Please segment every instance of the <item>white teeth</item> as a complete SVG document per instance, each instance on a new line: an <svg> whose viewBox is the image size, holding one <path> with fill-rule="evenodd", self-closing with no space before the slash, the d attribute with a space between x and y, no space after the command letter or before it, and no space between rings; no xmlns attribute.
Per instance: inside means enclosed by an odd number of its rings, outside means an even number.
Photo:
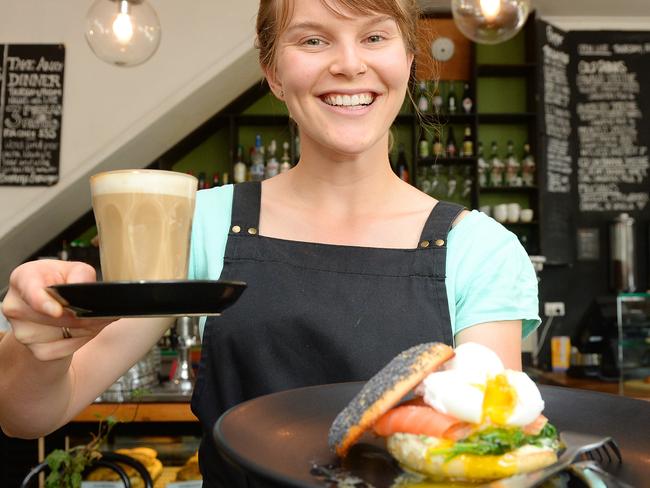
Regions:
<svg viewBox="0 0 650 488"><path fill-rule="evenodd" d="M370 93L360 93L362 94L346 95L327 95L322 98L327 104L337 106L352 106L367 105L371 104L374 100L374 96Z"/></svg>

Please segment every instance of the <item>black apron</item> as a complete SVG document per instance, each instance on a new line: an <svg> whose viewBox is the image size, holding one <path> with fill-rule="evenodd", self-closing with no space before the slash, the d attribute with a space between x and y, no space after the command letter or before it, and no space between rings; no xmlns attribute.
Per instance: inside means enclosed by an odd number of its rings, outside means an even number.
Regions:
<svg viewBox="0 0 650 488"><path fill-rule="evenodd" d="M203 335L201 362L192 402L192 410L202 423L203 433L199 459L205 487L228 488L258 486L222 458L213 445L212 429L219 416L227 409L243 401L281 390L328 383L367 380L398 353L418 343L436 341L452 344L453 340L445 284L446 240L452 223L463 207L442 201L434 207L423 229L418 247L414 249L385 249L300 242L260 236L258 232L261 196L261 183L235 184L231 224L220 279L244 281L249 285L238 301L221 316L208 318Z"/></svg>

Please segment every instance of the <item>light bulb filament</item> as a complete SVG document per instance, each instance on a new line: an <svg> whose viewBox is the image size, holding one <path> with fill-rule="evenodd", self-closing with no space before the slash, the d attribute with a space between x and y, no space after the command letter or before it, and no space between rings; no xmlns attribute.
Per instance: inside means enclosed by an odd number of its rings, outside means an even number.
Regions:
<svg viewBox="0 0 650 488"><path fill-rule="evenodd" d="M115 19L112 25L113 32L118 42L124 45L128 44L132 39L134 30L133 27L133 22L130 14L128 1L124 0L121 0L119 4L120 10Z"/></svg>
<svg viewBox="0 0 650 488"><path fill-rule="evenodd" d="M488 22L492 22L496 19L500 12L501 4L501 0L480 0L480 7L483 15Z"/></svg>

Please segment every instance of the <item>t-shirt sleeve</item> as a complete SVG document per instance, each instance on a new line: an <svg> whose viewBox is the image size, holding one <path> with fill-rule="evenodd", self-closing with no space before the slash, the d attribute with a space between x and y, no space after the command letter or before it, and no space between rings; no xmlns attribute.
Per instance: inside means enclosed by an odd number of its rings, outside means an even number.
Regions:
<svg viewBox="0 0 650 488"><path fill-rule="evenodd" d="M218 280L221 274L231 217L233 189L232 184L197 192L191 236L191 246L188 273L188 279Z"/></svg>
<svg viewBox="0 0 650 488"><path fill-rule="evenodd" d="M450 305L454 335L464 329L481 323L508 320L522 320L522 336L526 337L540 325L537 278L531 261L516 235L491 218L474 210L453 228L448 238L447 277L447 286Z"/></svg>

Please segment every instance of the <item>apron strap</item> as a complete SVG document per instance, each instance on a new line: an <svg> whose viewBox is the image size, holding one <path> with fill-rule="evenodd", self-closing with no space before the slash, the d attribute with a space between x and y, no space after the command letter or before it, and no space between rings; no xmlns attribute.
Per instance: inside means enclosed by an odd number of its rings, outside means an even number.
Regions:
<svg viewBox="0 0 650 488"><path fill-rule="evenodd" d="M261 182L257 181L253 181L235 184L233 190L234 190L231 222L231 228L230 232L233 233L235 228L239 228L236 233L242 232L254 235L258 233L261 201Z"/></svg>
<svg viewBox="0 0 650 488"><path fill-rule="evenodd" d="M464 209L465 207L459 204L450 202L439 201L432 210L424 226L420 240L420 242L425 241L429 241L436 244L437 247L446 247L447 235L452 226L453 222ZM443 241L442 244L437 244L436 241Z"/></svg>

